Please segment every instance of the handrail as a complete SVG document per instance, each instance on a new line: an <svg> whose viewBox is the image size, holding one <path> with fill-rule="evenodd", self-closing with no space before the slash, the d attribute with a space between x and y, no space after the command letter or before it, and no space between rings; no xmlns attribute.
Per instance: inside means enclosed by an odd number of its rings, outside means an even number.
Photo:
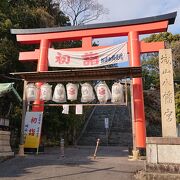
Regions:
<svg viewBox="0 0 180 180"><path fill-rule="evenodd" d="M109 138L112 126L114 119L116 110L116 106L114 109L112 120L108 131L108 141L109 139Z"/></svg>
<svg viewBox="0 0 180 180"><path fill-rule="evenodd" d="M77 144L84 133L84 131L85 131L90 120L91 119L94 112L96 108L96 106L95 106L92 111L84 125L84 126L80 134L75 143L76 146Z"/></svg>

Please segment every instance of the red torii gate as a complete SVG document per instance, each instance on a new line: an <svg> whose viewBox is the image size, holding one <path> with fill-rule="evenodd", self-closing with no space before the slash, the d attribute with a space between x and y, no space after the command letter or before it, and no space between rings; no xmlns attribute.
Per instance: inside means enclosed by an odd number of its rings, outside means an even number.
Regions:
<svg viewBox="0 0 180 180"><path fill-rule="evenodd" d="M168 25L173 24L176 18L177 12L167 14L163 15L131 20L108 23L104 23L88 25L72 27L40 28L42 29L11 29L11 33L16 35L18 42L26 44L40 44L40 48L32 52L20 52L19 60L24 61L28 61L37 60L37 71L40 72L44 71L48 71L48 48L50 47L52 42L58 41L77 40L82 40L82 48L76 48L70 49L79 51L82 50L90 50L103 48L102 46L92 47L92 39L95 38L116 37L121 36L128 36L128 52L130 56L130 66L132 67L141 66L140 57L140 53L151 52L158 52L159 50L164 48L164 42L159 42L147 43L139 41L139 35L146 34L154 33L163 32L167 31ZM145 148L146 144L145 140L146 136L145 118L144 109L143 89L142 84L142 78L133 78L132 81L133 88L134 118L134 126L136 135L136 141L135 143L137 148ZM43 111L43 106L34 106L32 111ZM34 104L42 104L41 100L37 100ZM41 83L38 83L38 86L41 86Z"/></svg>

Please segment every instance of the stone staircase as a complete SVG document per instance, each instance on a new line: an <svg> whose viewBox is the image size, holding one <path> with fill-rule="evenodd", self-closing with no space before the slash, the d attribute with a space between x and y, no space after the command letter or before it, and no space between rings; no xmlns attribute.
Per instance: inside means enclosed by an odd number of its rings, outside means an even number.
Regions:
<svg viewBox="0 0 180 180"><path fill-rule="evenodd" d="M125 106L96 106L90 119L87 125L85 130L79 139L77 143L79 145L88 145L86 146L92 145L96 145L96 142L99 137L100 140L100 144L103 145L113 145L126 146L130 146L132 142L132 138L131 123L129 116L128 108ZM105 128L104 121L105 118L109 118L109 128L110 126L108 133L107 133Z"/></svg>
<svg viewBox="0 0 180 180"><path fill-rule="evenodd" d="M132 124L128 108L127 106L120 106L122 107L117 107L116 110L115 116L113 121L112 124L109 135L109 145L114 146L112 145L119 146L132 146Z"/></svg>

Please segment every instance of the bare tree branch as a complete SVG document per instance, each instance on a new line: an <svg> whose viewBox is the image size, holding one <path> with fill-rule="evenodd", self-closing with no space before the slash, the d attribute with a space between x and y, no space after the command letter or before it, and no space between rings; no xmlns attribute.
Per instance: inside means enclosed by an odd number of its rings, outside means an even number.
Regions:
<svg viewBox="0 0 180 180"><path fill-rule="evenodd" d="M91 22L92 21L97 19L101 16L108 13L108 10L105 8L95 0L59 0L60 2L60 9L65 15L69 16L70 19L73 26L74 26Z"/></svg>

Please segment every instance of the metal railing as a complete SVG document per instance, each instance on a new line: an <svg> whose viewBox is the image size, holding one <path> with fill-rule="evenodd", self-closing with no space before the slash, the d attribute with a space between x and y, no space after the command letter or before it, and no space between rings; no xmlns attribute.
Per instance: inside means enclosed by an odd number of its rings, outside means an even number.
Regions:
<svg viewBox="0 0 180 180"><path fill-rule="evenodd" d="M114 121L116 109L116 108L115 106L113 113L112 120L109 127L108 134L108 140L109 142L109 138L111 134L111 129Z"/></svg>
<svg viewBox="0 0 180 180"><path fill-rule="evenodd" d="M96 108L96 105L91 112L86 122L85 123L83 128L79 136L75 142L75 145L77 145L80 139L84 133L91 118L92 118L92 114L93 115Z"/></svg>

